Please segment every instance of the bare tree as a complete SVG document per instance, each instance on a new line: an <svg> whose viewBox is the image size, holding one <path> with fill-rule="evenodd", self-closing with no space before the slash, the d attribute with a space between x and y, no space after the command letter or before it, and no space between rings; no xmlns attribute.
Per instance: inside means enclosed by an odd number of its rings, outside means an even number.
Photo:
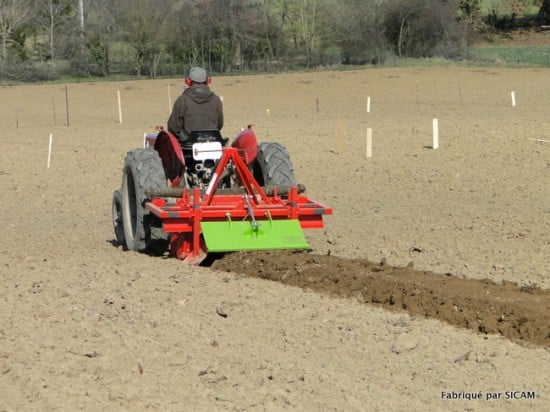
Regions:
<svg viewBox="0 0 550 412"><path fill-rule="evenodd" d="M208 50L209 58L215 58L221 71L231 72L234 58L236 53L240 47L239 40L239 34L242 29L239 24L239 10L242 6L239 1L233 0L210 0L209 17L207 24L212 31L213 28L215 32L214 36L209 37ZM210 67L213 62L209 62Z"/></svg>
<svg viewBox="0 0 550 412"><path fill-rule="evenodd" d="M19 26L27 22L32 16L32 2L29 0L0 0L0 33L2 45L2 61L6 62L8 57L7 54L7 41L14 30Z"/></svg>
<svg viewBox="0 0 550 412"><path fill-rule="evenodd" d="M280 58L285 46L285 35L289 22L289 16L291 0L262 0L260 5L262 17L261 19L262 29L258 35L264 38L259 44L265 44L265 47L261 47L261 53L266 60L272 61L276 61ZM265 67L266 69L270 66L266 61Z"/></svg>
<svg viewBox="0 0 550 412"><path fill-rule="evenodd" d="M325 27L327 26L327 11L333 3L329 0L297 0L291 3L290 16L293 31L292 35L296 50L300 50L305 53L306 67L312 66L314 53L320 48Z"/></svg>
<svg viewBox="0 0 550 412"><path fill-rule="evenodd" d="M257 0L247 0L243 1L231 0L194 0L190 13L185 14L184 24L176 30L181 33L181 42L188 41L187 45L178 46L172 41L172 50L178 50L181 55L186 54L189 62L201 64L211 70L230 72L246 60L257 53L259 40L262 36L260 9Z"/></svg>
<svg viewBox="0 0 550 412"><path fill-rule="evenodd" d="M62 20L61 17L67 14L71 11L72 0L45 0L37 2L37 13L35 17L36 22L47 31L48 35L49 52L51 61L55 63L56 56L55 49L55 37L56 31Z"/></svg>
<svg viewBox="0 0 550 412"><path fill-rule="evenodd" d="M386 34L391 44L395 47L395 51L398 56L402 57L405 50L405 43L409 40L410 24L410 20L418 15L421 11L421 9L417 3L400 0L393 0L385 4L385 20Z"/></svg>
<svg viewBox="0 0 550 412"><path fill-rule="evenodd" d="M347 64L354 64L377 63L382 62L385 58L387 46L381 25L381 8L382 0L342 0L340 8L331 8L330 26L332 31L328 34L341 53L340 60Z"/></svg>
<svg viewBox="0 0 550 412"><path fill-rule="evenodd" d="M149 65L149 74L154 76L155 62L158 61L159 55L162 50L160 46L160 37L162 26L171 2L165 1L161 2L154 0L117 0L112 2L114 3L117 20L120 24L119 29L122 33L123 39L127 41L134 51L134 67L136 75L140 76L144 74L144 69Z"/></svg>
<svg viewBox="0 0 550 412"><path fill-rule="evenodd" d="M266 27L263 22L261 6L257 0L249 0L245 2L235 2L231 11L232 15L231 22L235 25L231 30L233 34L232 42L229 51L232 54L227 55L228 69L233 70L233 66L237 65L242 70L248 64L265 55L265 50L269 48L266 41Z"/></svg>
<svg viewBox="0 0 550 412"><path fill-rule="evenodd" d="M84 33L85 27L84 20L85 22L84 15L84 4L83 0L79 0L78 7L78 12L80 24L80 28L82 33Z"/></svg>
<svg viewBox="0 0 550 412"><path fill-rule="evenodd" d="M80 28L81 34L86 42L86 49L82 51L86 53L90 60L86 66L79 71L87 71L95 75L106 76L110 74L111 70L111 44L115 35L116 29L115 14L111 0L87 0L87 9L79 11L81 20ZM74 65L81 63L81 60L74 62Z"/></svg>

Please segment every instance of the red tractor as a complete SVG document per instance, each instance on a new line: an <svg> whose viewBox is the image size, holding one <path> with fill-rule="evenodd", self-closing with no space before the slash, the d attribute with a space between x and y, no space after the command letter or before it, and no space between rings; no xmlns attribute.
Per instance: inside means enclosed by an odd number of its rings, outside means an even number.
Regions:
<svg viewBox="0 0 550 412"><path fill-rule="evenodd" d="M195 131L182 146L172 134L160 127L158 133L145 135L144 147L129 151L124 161L122 187L114 192L112 206L113 224L117 242L128 250L153 253L169 251L173 256L193 264L200 264L209 252L226 252L243 250L292 249L308 248L302 228L323 228L322 215L332 213L331 209L303 196L304 187L296 183L291 160L285 148L277 143L259 143L250 125L238 134L231 144L217 130Z"/></svg>

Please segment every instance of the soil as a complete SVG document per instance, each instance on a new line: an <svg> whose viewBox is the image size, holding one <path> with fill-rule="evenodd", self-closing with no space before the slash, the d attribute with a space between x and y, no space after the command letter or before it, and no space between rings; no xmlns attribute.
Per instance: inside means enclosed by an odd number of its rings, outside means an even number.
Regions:
<svg viewBox="0 0 550 412"><path fill-rule="evenodd" d="M436 274L432 272L413 270L413 261L405 267L390 267L385 262L375 263L362 259L345 259L333 256L323 256L312 253L277 251L235 253L224 255L222 259L215 261L212 267L244 275L266 279L338 297L355 298L364 303L378 305L386 309L409 313L413 316L437 319L458 327L468 328L483 333L499 334L515 341L524 341L550 349L550 291L533 286L519 286L513 282L504 281L498 284L488 279L480 280L456 277L451 274Z"/></svg>
<svg viewBox="0 0 550 412"><path fill-rule="evenodd" d="M306 230L310 251L239 252L217 257L209 267L194 267L168 257L125 252L116 242L111 219L111 197L120 186L125 152L143 144L143 134L164 123L183 82L177 79L120 82L13 86L0 88L0 122L4 127L0 157L0 189L3 194L0 263L0 387L2 410L145 410L545 410L550 398L550 297L550 120L550 70L544 69L446 68L395 68L214 78L212 88L224 98L225 136L231 137L251 123L261 141L283 143L291 155L296 176L310 197L333 208L323 230ZM366 158L366 128L373 129L373 157ZM432 119L439 120L439 149L433 149ZM119 119L117 91L121 94L121 115ZM50 162L48 156L50 132L52 139Z"/></svg>

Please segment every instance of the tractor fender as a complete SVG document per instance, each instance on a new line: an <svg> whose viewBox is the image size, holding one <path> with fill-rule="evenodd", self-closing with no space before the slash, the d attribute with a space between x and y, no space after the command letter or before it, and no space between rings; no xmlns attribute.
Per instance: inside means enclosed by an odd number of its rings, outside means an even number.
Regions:
<svg viewBox="0 0 550 412"><path fill-rule="evenodd" d="M171 180L173 184L177 184L184 172L185 162L181 146L179 142L172 133L164 130L160 130L155 140L154 149L158 152L162 162L166 177L166 178Z"/></svg>
<svg viewBox="0 0 550 412"><path fill-rule="evenodd" d="M256 158L258 151L258 143L257 138L252 128L252 125L248 125L248 127L240 132L236 137L231 145L232 147L237 148L239 155L246 165L250 165Z"/></svg>

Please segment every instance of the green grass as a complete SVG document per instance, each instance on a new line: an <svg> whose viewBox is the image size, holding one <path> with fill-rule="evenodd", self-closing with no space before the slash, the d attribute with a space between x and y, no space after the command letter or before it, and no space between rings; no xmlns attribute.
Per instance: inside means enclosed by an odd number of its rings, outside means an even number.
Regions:
<svg viewBox="0 0 550 412"><path fill-rule="evenodd" d="M509 0L481 0L481 11L482 15L486 15L491 13L494 11L498 17L510 16L512 13L512 11ZM536 15L539 10L539 6L536 6L533 1L528 1L525 8L524 13L526 16L531 15Z"/></svg>
<svg viewBox="0 0 550 412"><path fill-rule="evenodd" d="M550 67L550 46L498 46L494 47L475 47L471 49L472 57L476 60L486 61L488 63L500 64L508 66L537 66Z"/></svg>

